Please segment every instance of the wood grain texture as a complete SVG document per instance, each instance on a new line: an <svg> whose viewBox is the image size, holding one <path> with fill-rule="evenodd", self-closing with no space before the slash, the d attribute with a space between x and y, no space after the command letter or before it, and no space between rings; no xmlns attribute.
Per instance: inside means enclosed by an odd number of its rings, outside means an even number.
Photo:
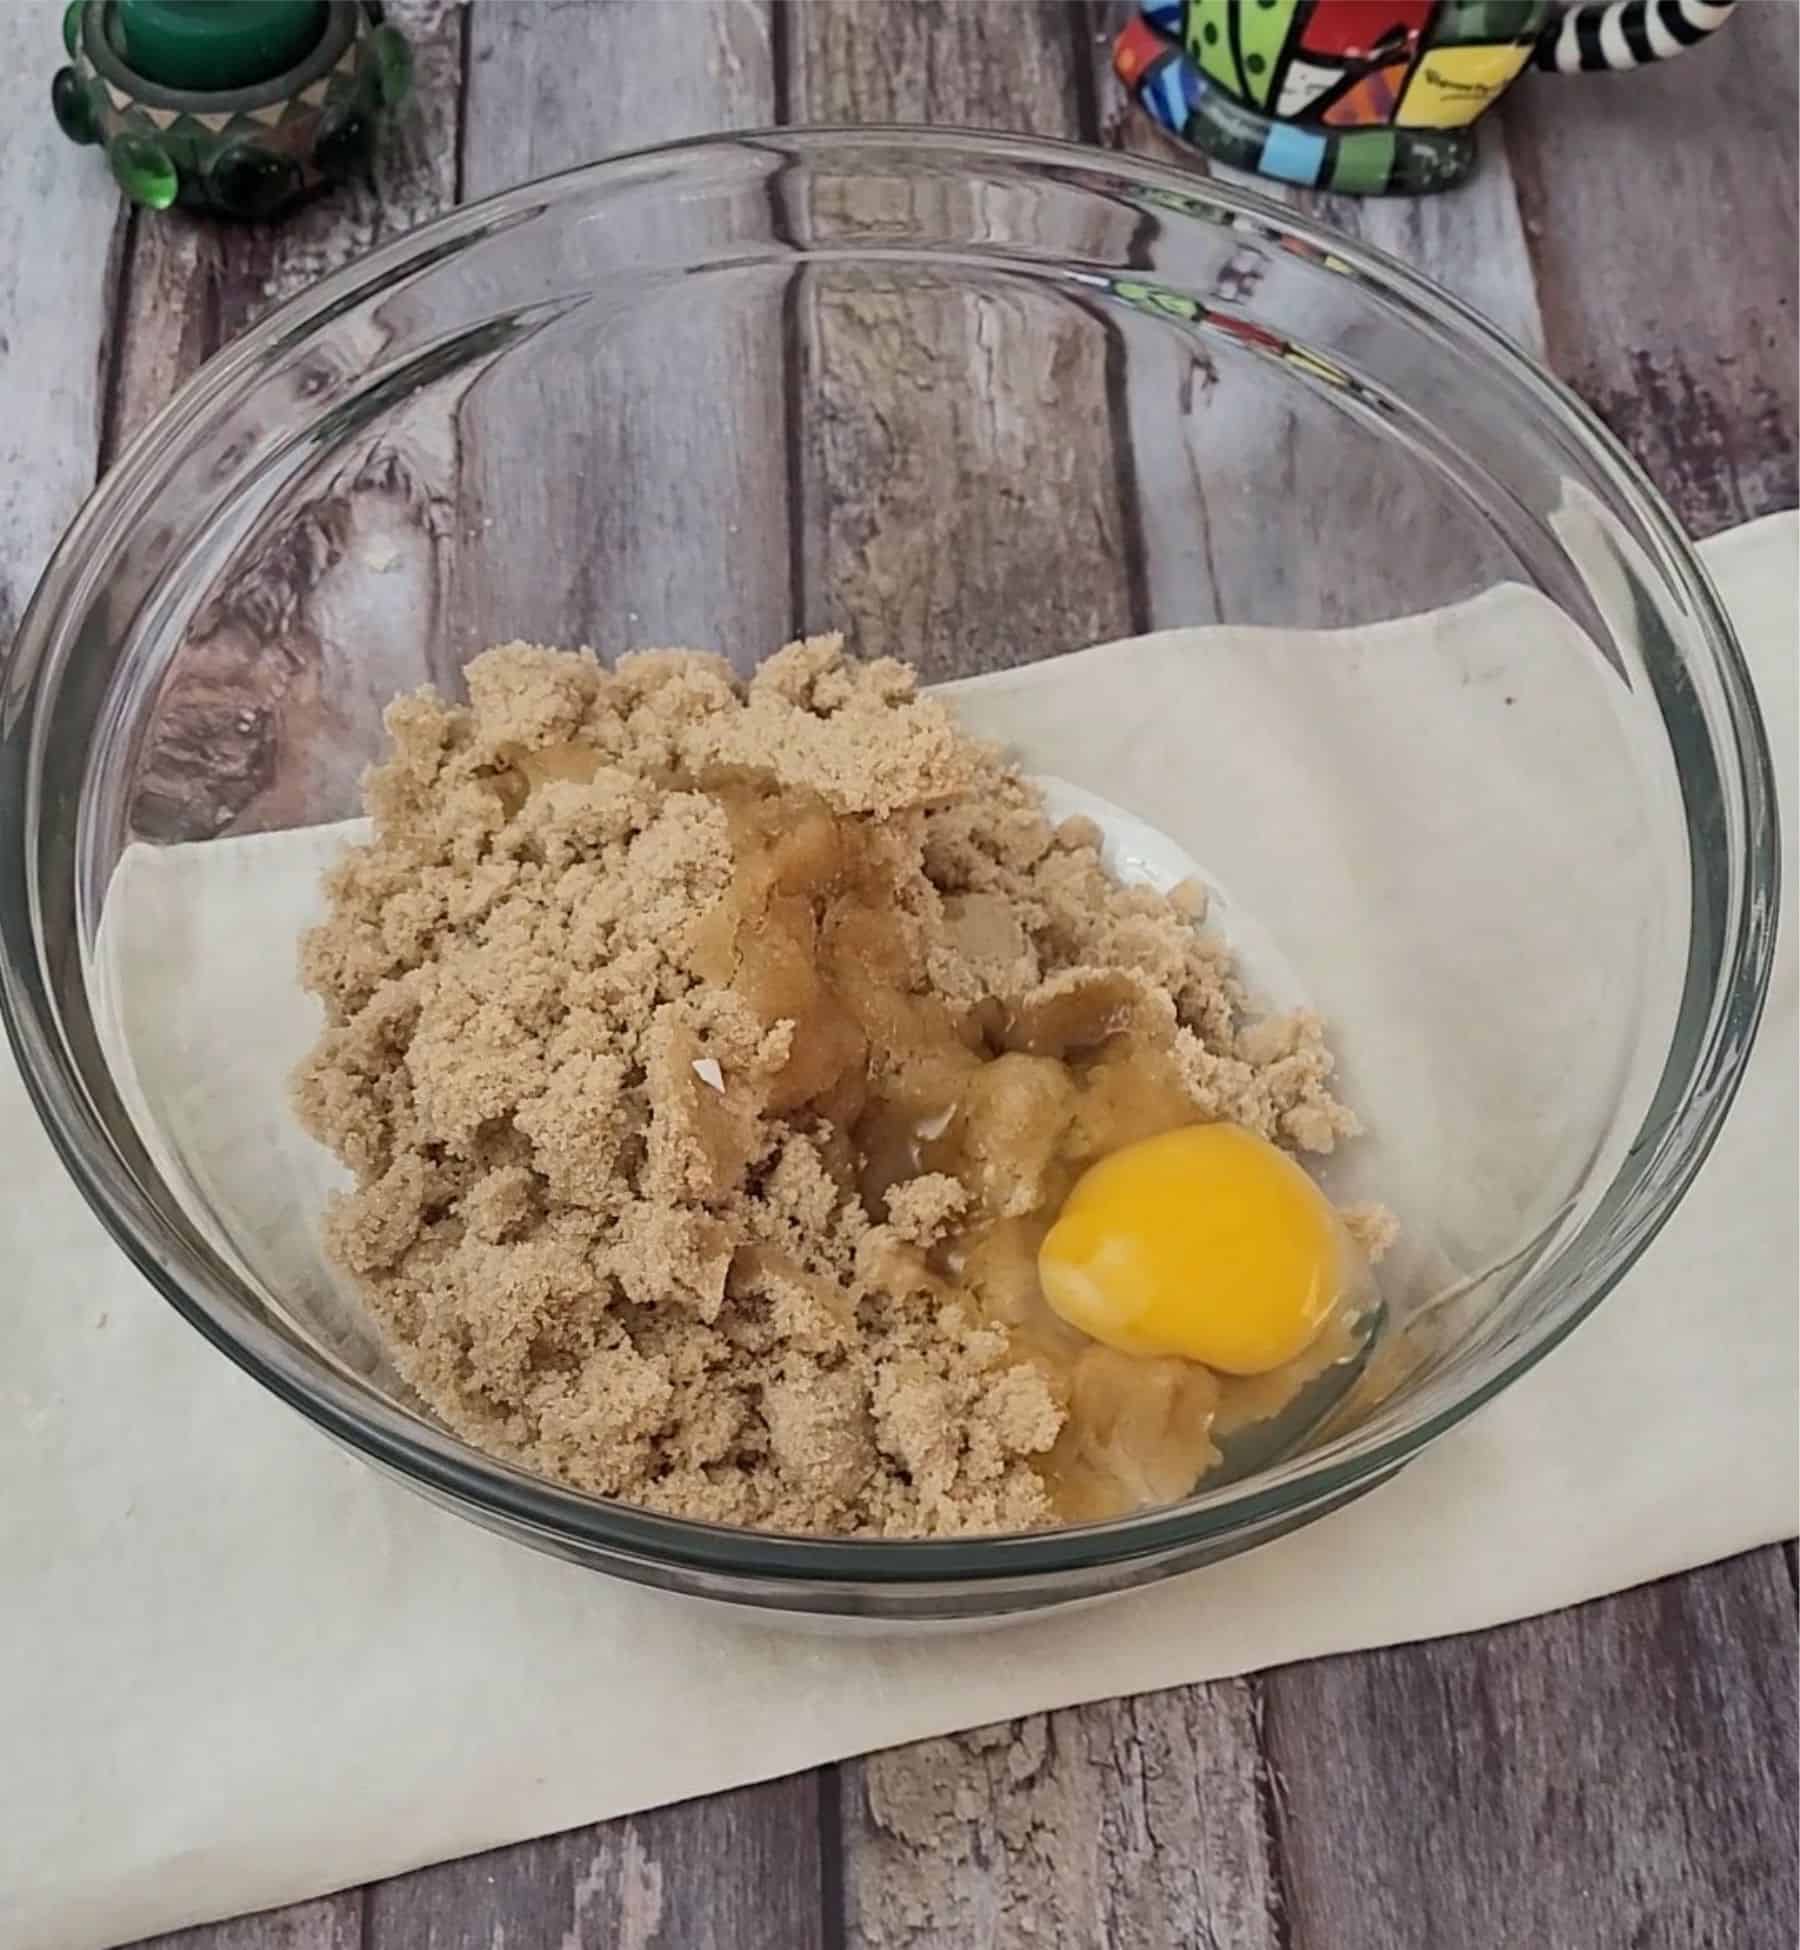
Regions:
<svg viewBox="0 0 1800 1950"><path fill-rule="evenodd" d="M1113 37L1135 10L1134 0L1093 0L1088 45L1102 144L1149 157L1181 170L1235 184L1303 211L1425 273L1473 305L1535 355L1542 350L1542 322L1509 146L1500 123L1490 116L1479 127L1480 159L1473 177L1454 194L1411 198L1358 198L1299 189L1214 163L1168 137L1136 107L1110 67Z"/></svg>
<svg viewBox="0 0 1800 1950"><path fill-rule="evenodd" d="M6 131L0 169L0 262L14 273L0 277L0 381L6 385L7 410L0 417L0 651L4 648L32 582L110 450L107 400L122 385L117 358L129 341L130 287L126 269L133 223L98 157L68 146L45 111L44 78L59 57L52 16L33 12L31 56L0 65L0 124ZM159 1950L359 1950L362 1897L354 1892L271 1912L159 1938ZM19 275L54 249L55 275ZM131 404L138 418L161 402L161 391L149 391ZM172 384L174 365L156 386Z"/></svg>
<svg viewBox="0 0 1800 1950"><path fill-rule="evenodd" d="M1326 395L1272 375L1266 365L1225 342L1161 321L1132 324L1126 401L1143 529L1143 569L1151 621L1157 626L1217 622L1323 627L1374 621L1466 597L1508 573L1509 558L1462 498L1384 440L1371 438ZM1435 276L1534 351L1541 349L1541 322L1504 140L1493 122L1483 127L1481 167L1454 197L1362 200L1303 191L1210 163L1167 136L1132 104L1110 65L1112 35L1133 10L1127 0L1095 7L1088 46L1099 125L1106 145L1283 202ZM1235 244L1222 237L1201 301L1254 318L1265 280L1307 275L1274 245L1248 234ZM1343 307L1330 278L1317 275L1304 315L1327 353L1340 325L1352 343L1367 326ZM1321 479L1356 482L1335 525L1316 522L1317 500L1296 486ZM1404 552L1388 543L1408 536Z"/></svg>
<svg viewBox="0 0 1800 1950"><path fill-rule="evenodd" d="M512 638L593 645L606 652L671 643L724 649L751 663L790 633L786 428L779 272L712 273L730 304L693 302L685 289L646 280L628 308L622 298L635 262L669 246L668 219L610 206L603 222L621 274L607 281L608 314L597 328L578 315L495 372L462 413L463 506L469 528L456 593L458 638L469 648ZM464 187L471 196L649 142L774 122L776 98L770 7L761 0L695 0L676 6L613 1L588 7L483 6L471 16ZM733 213L690 202L676 217L683 251L729 253Z"/></svg>
<svg viewBox="0 0 1800 1950"><path fill-rule="evenodd" d="M197 614L166 679L134 802L134 828L146 839L177 840L340 817L354 810L358 775L373 752L375 702L437 674L428 653L432 633L419 624L441 608L455 455L440 412L425 411L390 423L322 466L234 563ZM315 202L276 226L225 225L184 215L133 216L124 258L118 345L108 436L110 450L140 428L202 361L282 299L451 204L455 199L463 20L452 0L406 0L391 11L413 45L418 85L406 111L385 130L372 181ZM413 618L410 627L379 628L385 618Z"/></svg>
<svg viewBox="0 0 1800 1950"><path fill-rule="evenodd" d="M1277 1837L1294 1950L1336 1945L1429 1946L1769 1943L1793 1908L1793 1587L1778 1551L1765 1552L1497 1633L1272 1672L1259 1680L1281 1794ZM1589 392L1701 532L1721 523L1717 459L1731 457L1737 514L1794 500L1791 482L1767 485L1766 457L1792 453L1792 406L1786 406L1785 449L1760 434L1739 467L1737 446L1707 430L1768 421L1766 393L1701 391L1713 378L1697 348L1720 348L1729 372L1737 340L1721 315L1738 290L1786 315L1784 373L1792 386L1793 225L1777 223L1748 267L1696 207L1683 213L1682 249L1716 236L1717 258L1687 274L1714 280L1707 296L1685 300L1642 269L1658 256L1643 228L1668 221L1644 191L1642 147L1659 123L1641 106L1606 156L1596 157L1578 123L1556 122L1553 82L1528 122L1484 123L1480 173L1461 193L1396 203L1288 195L1327 220L1432 274ZM1680 342L1684 304L1715 310L1692 320L1681 385L1699 399L1683 431L1661 452L1592 375L1617 370L1630 334ZM1227 583L1197 589L1192 546L1157 531L1147 519L1145 568L1160 620L1236 600ZM1727 115L1715 111L1688 139L1681 175L1700 185L1758 166ZM1170 149L1101 77L1096 89L1112 140L1170 158ZM1793 167L1792 55L1786 59L1784 129L1769 130L1777 177ZM1169 418L1135 437L1140 466L1169 468ZM1193 469L1217 452L1187 428L1180 463ZM1562 130L1563 168L1545 175L1546 128ZM1594 215L1628 205L1640 234ZM1577 1761L1564 1743L1577 1727L1589 1744ZM1259 564L1265 590L1292 569ZM1618 282L1629 294L1614 316L1605 295ZM1632 114L1633 85L1619 85L1620 116ZM1154 509L1155 482L1146 480L1139 502ZM1696 1667L1709 1675L1668 1697ZM1729 1792L1715 1775L1729 1752ZM1722 1627L1743 1642L1714 1645ZM1535 80L1513 99L1536 101Z"/></svg>
<svg viewBox="0 0 1800 1950"><path fill-rule="evenodd" d="M1510 152L1502 122L1490 115L1477 128L1479 160L1472 178L1455 193L1415 198L1362 198L1297 192L1294 201L1322 221L1424 273L1479 310L1533 356L1543 355L1543 326L1534 269L1527 246Z"/></svg>
<svg viewBox="0 0 1800 1950"><path fill-rule="evenodd" d="M1454 194L1411 198L1360 198L1299 189L1215 163L1168 137L1137 108L1111 69L1111 45L1118 28L1134 10L1133 0L1095 0L1091 46L1101 138L1105 145L1153 158L1181 170L1243 187L1302 211L1428 275L1473 305L1535 355L1542 351L1542 324L1508 144L1500 121L1490 116L1478 126L1479 163L1471 179Z"/></svg>
<svg viewBox="0 0 1800 1950"><path fill-rule="evenodd" d="M361 1950L644 1950L821 1950L823 1938L816 1782L801 1776L425 1869L369 1889Z"/></svg>
<svg viewBox="0 0 1800 1950"><path fill-rule="evenodd" d="M519 635L619 649L649 643L718 644L721 619L731 619L735 647L754 660L788 633L789 560L779 288L771 283L766 302L727 328L662 307L637 327L612 319L588 354L559 350L496 373L465 400L459 418L462 509L453 631L464 648ZM423 1870L369 1892L365 1950L616 1950L810 1950L822 1931L819 1778L800 1776ZM750 0L700 0L678 7L613 3L566 7L485 6L471 15L463 149L465 193L471 196L646 142L775 119L769 9Z"/></svg>
<svg viewBox="0 0 1800 1950"><path fill-rule="evenodd" d="M62 55L54 18L34 13L10 24L17 45L0 69L0 270L0 381L7 402L0 416L0 656L10 644L13 631L52 548L95 481L116 268L113 249L119 199L105 166L94 153L73 149L47 112L46 78Z"/></svg>
<svg viewBox="0 0 1800 1950"><path fill-rule="evenodd" d="M394 0L389 11L413 49L416 83L405 112L384 126L373 179L321 198L274 225L219 223L181 213L133 216L121 304L114 435L115 448L139 429L208 356L282 300L373 247L447 208L455 201L463 15L455 0Z"/></svg>
<svg viewBox="0 0 1800 1950"><path fill-rule="evenodd" d="M360 1891L353 1890L275 1910L184 1929L148 1940L133 1950L363 1950L364 1897Z"/></svg>
<svg viewBox="0 0 1800 1950"><path fill-rule="evenodd" d="M800 502L807 627L849 627L859 650L905 655L935 677L988 669L1127 633L1137 626L1119 425L1105 417L1068 418L1053 451L1042 435L1054 397L1107 398L1108 337L1099 322L1016 295L811 273L800 298ZM840 1770L844 1902L849 1941L878 1950L1109 1944L1132 1950L1175 1944L1253 1950L1278 1942L1253 1686L1235 1681L1211 1690L1077 1709L850 1762ZM795 120L960 122L1066 135L1086 133L1085 14L1065 7L807 5L791 14L789 101ZM855 225L856 208L834 209L838 224Z"/></svg>
<svg viewBox="0 0 1800 1950"><path fill-rule="evenodd" d="M1800 10L1785 3L1738 8L1728 30L1694 54L1630 77L1544 78L1512 92L1502 112L1515 161L1526 232L1537 268L1549 362L1606 418L1699 535L1796 503L1800 493L1796 446L1800 385L1795 356L1797 274L1795 96Z"/></svg>
<svg viewBox="0 0 1800 1950"><path fill-rule="evenodd" d="M1105 399L1109 351L1105 327L1072 311L1059 295L1009 284L933 283L927 274L819 267L806 276L798 301L800 419L798 473L806 627L850 629L860 652L905 655L933 679L1014 663L1128 632L1134 621L1115 429L1103 416L1071 417L1054 444L1042 432L1057 398ZM1072 137L1082 133L1081 13L1064 5L873 7L820 0L792 12L788 101L795 121L909 121L990 126ZM837 187L836 235L874 233L893 194L913 197L915 219L958 221L962 186L918 180ZM945 197L942 212L918 200Z"/></svg>
<svg viewBox="0 0 1800 1950"><path fill-rule="evenodd" d="M1602 78L1514 91L1504 112L1543 312L1546 359L1596 408L1638 458L1692 532L1702 535L1800 500L1796 463L1795 289L1797 276L1794 88L1800 15L1786 5L1740 8L1731 33L1697 55L1608 90ZM1587 1608L1607 1623L1584 1641L1604 1654L1570 1679L1558 1706L1579 1712L1591 1688L1657 1697L1677 1648L1707 1647L1719 1620L1748 1653L1752 1677L1728 1661L1721 1683L1775 1696L1765 1732L1743 1746L1717 1731L1689 1736L1715 1763L1695 1769L1691 1753L1654 1743L1637 1777L1677 1809L1688 1830L1660 1866L1668 1919L1686 1917L1698 1934L1683 1937L1675 1920L1646 1922L1646 1943L1781 1941L1793 1918L1793 1546L1765 1550ZM1778 1839L1746 1878L1742 1913L1711 1877L1713 1864L1732 1861L1743 1828ZM1561 1617L1535 1623L1550 1638L1574 1628ZM1772 1774L1764 1763L1777 1747L1790 1765Z"/></svg>
<svg viewBox="0 0 1800 1950"><path fill-rule="evenodd" d="M1248 1681L1231 1681L1038 1716L876 1756L844 1772L848 1941L877 1950L1051 1950L1101 1944L1117 1950L1275 1950L1286 1942L1270 1824L1271 1780L1260 1759L1256 1691Z"/></svg>
<svg viewBox="0 0 1800 1950"><path fill-rule="evenodd" d="M1759 1945L1793 1940L1793 1555L1769 1552L1497 1633L1050 1715L431 1869L369 1890L164 1939L179 1950L562 1950L851 1942L877 1946L1205 1945L1310 1950L1502 1945ZM1699 144L1641 108L1699 67L1616 82L1528 81L1486 130L1484 174L1457 198L1350 207L1348 223L1473 298L1611 411L1691 520L1709 526L1793 497L1793 127L1767 121L1791 94L1791 29L1747 7L1716 46L1786 50L1787 72L1717 82ZM792 5L776 34L763 6L518 7L494 3L471 16L472 189L643 138L768 119L784 97L795 119L927 118L1082 133L1095 101L1118 140L1140 141L1103 67L1107 19L1020 6ZM803 438L801 558L809 607L847 591L851 615L914 654L927 634L950 670L990 664L1020 638L1012 615L966 599L1001 528L961 524L950 541L956 585L919 576L909 537L946 523L906 449L917 440L983 440L1011 467L1007 428L974 429L880 387L918 378L920 343L981 353L983 320L949 329L878 292L902 330L893 364L810 368L832 413ZM146 223L154 260L134 292L117 418L125 428L285 271L212 273L197 245L189 280ZM1071 561L1046 560L1043 603L1024 626L1075 643L1133 627L1115 427L1081 445L1056 505L1098 508ZM681 594L658 581L679 503L638 534L600 531L618 504L601 497L567 520L511 501L533 574L568 576L567 549L608 566L572 599L609 644L631 590L660 587L658 615L677 615ZM750 479L757 567L696 563L708 602L786 622L785 513L740 430L707 519L730 540L726 499ZM320 574L306 554L356 553L332 507L294 535L293 613L301 615ZM769 426L772 363L761 344L724 358L712 387L750 385L753 430ZM1193 569L1150 547L1166 602L1189 601ZM1710 214L1716 207L1776 211L1750 242ZM351 505L415 491L389 473L356 484ZM1745 346L1735 317L1747 292L1774 335ZM1572 88L1614 97L1591 124L1562 108ZM453 11L432 7L442 56L460 73ZM1759 140L1736 147L1744 90L1760 105ZM14 545L0 515L0 601ZM1000 383L1051 383L1007 360ZM805 356L828 344L814 303ZM1684 288L1710 273L1725 281L1719 298ZM1543 282L1519 276L1522 239Z"/></svg>
<svg viewBox="0 0 1800 1950"><path fill-rule="evenodd" d="M1796 1906L1794 1835L1796 1745L1793 1596L1777 1551L1764 1551L1629 1594L1479 1635L1323 1662L1274 1675L1268 1691L1269 1742L1284 1785L1279 1817L1298 1945L1381 1945L1383 1950L1583 1949L1628 1943L1636 1950L1740 1950L1792 1941Z"/></svg>

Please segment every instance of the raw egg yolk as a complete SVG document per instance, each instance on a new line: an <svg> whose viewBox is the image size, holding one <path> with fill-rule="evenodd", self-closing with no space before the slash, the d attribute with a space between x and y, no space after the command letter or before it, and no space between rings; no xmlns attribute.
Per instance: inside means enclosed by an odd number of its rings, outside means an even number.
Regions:
<svg viewBox="0 0 1800 1950"><path fill-rule="evenodd" d="M1236 1376L1265 1373L1295 1358L1313 1340L1351 1278L1353 1252L1336 1211L1304 1170L1277 1147L1239 1125L1213 1123L1189 1126L1123 1147L1090 1166L1074 1187L1040 1249L1038 1271L1044 1297L1064 1321L1113 1349L1139 1356L1178 1356Z"/></svg>

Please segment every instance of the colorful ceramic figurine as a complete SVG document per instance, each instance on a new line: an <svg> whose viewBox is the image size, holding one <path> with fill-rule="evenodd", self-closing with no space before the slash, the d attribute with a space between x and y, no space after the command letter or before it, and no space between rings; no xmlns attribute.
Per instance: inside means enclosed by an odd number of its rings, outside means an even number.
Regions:
<svg viewBox="0 0 1800 1950"><path fill-rule="evenodd" d="M1147 0L1115 44L1114 67L1152 117L1167 130L1224 162L1283 181L1356 194L1413 193L1450 188L1464 179L1475 160L1472 124L1529 63L1556 72L1623 70L1680 52L1711 34L1730 15L1732 0L1604 0L1559 6L1552 0Z"/></svg>
<svg viewBox="0 0 1800 1950"><path fill-rule="evenodd" d="M308 193L356 172L367 160L378 118L405 97L411 81L411 50L374 0L70 0L62 23L69 63L53 77L50 100L59 126L72 141L101 146L125 195L153 210L180 203L236 217L271 217Z"/></svg>

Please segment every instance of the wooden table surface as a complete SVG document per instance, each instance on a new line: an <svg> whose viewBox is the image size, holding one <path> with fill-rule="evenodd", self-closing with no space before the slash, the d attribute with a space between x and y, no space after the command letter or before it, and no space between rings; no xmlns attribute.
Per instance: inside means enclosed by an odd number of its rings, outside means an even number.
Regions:
<svg viewBox="0 0 1800 1950"><path fill-rule="evenodd" d="M1795 1556L1768 1548L1643 1589L1501 1630L1031 1718L427 1869L383 1884L161 1939L172 1950L824 1950L825 1945L1242 1950L1762 1949L1796 1941ZM1157 145L1108 72L1106 8L1009 0L599 0L586 4L393 4L418 50L419 104L384 156L379 194L336 199L274 230L224 229L122 211L94 157L67 150L50 126L44 88L57 54L54 8L15 9L5 21L8 163L0 179L0 645L55 537L123 441L208 354L314 276L465 197L646 140L776 122L902 120L1018 128L1132 149ZM1312 201L1342 226L1428 270L1492 315L1602 411L1699 535L1796 502L1796 11L1783 0L1749 0L1727 32L1694 57L1628 80L1527 80L1486 125L1480 175L1456 196L1412 203ZM903 479L864 482L856 518L910 519ZM806 538L820 574L857 573L829 532Z"/></svg>

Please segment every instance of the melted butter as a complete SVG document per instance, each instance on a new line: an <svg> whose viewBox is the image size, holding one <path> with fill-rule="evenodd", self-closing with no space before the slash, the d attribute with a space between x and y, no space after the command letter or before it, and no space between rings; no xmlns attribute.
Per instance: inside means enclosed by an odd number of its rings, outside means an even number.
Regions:
<svg viewBox="0 0 1800 1950"><path fill-rule="evenodd" d="M1037 1252L1057 1212L1087 1165L1127 1145L1199 1121L1171 1054L1142 1023L1139 993L1126 977L1109 972L1009 1012L993 1002L961 1008L928 991L926 923L901 903L902 846L876 821L837 816L821 800L739 771L720 771L693 782L726 808L735 865L726 894L695 924L688 959L696 976L736 991L764 1023L793 1022L792 1050L769 1098L771 1110L817 1117L828 1168L881 1219L890 1187L927 1172L954 1176L970 1195L966 1223L926 1256L897 1245L886 1275L895 1291L958 1298L982 1321L1006 1328L1013 1357L1039 1366L1068 1417L1041 1470L1064 1521L1093 1520L1184 1497L1219 1459L1218 1436L1276 1414L1327 1367L1354 1351L1350 1309L1340 1309L1309 1349L1283 1369L1246 1379L1219 1376L1192 1361L1127 1355L1096 1343L1051 1312L1038 1285ZM575 748L519 754L512 784L522 794L550 780L590 777L596 756Z"/></svg>
<svg viewBox="0 0 1800 1950"><path fill-rule="evenodd" d="M592 779L602 759L597 748L577 743L565 743L540 748L502 747L504 766L489 781L509 819L517 814L531 793L546 785L559 782L585 783Z"/></svg>

